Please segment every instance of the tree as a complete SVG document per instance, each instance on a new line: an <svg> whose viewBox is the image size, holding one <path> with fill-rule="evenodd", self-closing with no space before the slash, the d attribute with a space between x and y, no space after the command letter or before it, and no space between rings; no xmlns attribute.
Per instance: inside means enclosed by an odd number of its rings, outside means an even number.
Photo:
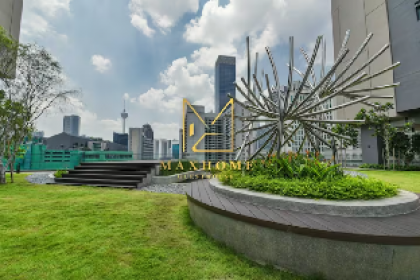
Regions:
<svg viewBox="0 0 420 280"><path fill-rule="evenodd" d="M418 133L417 133L413 135L411 141L412 148L412 152L417 155L420 156L420 134Z"/></svg>
<svg viewBox="0 0 420 280"><path fill-rule="evenodd" d="M376 107L368 111L363 108L356 116L355 120L365 120L365 124L368 125L369 129L374 130L373 136L377 136L382 140L385 145L385 160L389 169L390 140L397 129L390 124L389 111L394 108L392 103L387 103L383 105L379 103L375 103Z"/></svg>
<svg viewBox="0 0 420 280"><path fill-rule="evenodd" d="M3 176L0 176L0 183L5 183L5 172L8 166L14 161L13 156L18 151L18 147L16 147L17 135L13 132L19 129L23 129L25 119L24 121L25 110L24 106L19 102L14 101L6 97L5 91L0 90L0 126L1 130L0 139L0 168ZM6 159L6 165L3 165L3 159Z"/></svg>
<svg viewBox="0 0 420 280"><path fill-rule="evenodd" d="M344 150L344 157L345 161L344 165L343 164L343 156L342 159L342 165L346 167L347 160L346 155L346 149L351 146L353 147L357 147L358 145L358 130L356 126L355 125L347 124L337 124L331 128L331 131L341 135L346 136L350 138L349 140L343 139L341 138L339 142L341 150L345 149Z"/></svg>
<svg viewBox="0 0 420 280"><path fill-rule="evenodd" d="M19 44L7 34L5 30L0 26L0 81L3 81L5 79L9 79L13 78L15 70L16 63L16 59L18 55L19 49Z"/></svg>
<svg viewBox="0 0 420 280"><path fill-rule="evenodd" d="M394 158L398 156L398 163L400 166L401 162L401 153L404 157L405 165L409 164L410 160L411 147L411 143L410 139L408 135L402 131L397 131L392 137L390 142L390 146L393 151L395 151L395 154L393 154Z"/></svg>
<svg viewBox="0 0 420 280"><path fill-rule="evenodd" d="M0 158L4 158L8 145L15 147L10 154L9 160L15 159L19 147L25 138L33 129L36 121L49 109L53 106L56 108L69 103L69 97L75 95L80 92L76 90L69 90L65 88L65 77L59 63L43 48L36 45L18 45L16 60L16 78L3 74L0 78L3 83L4 91L10 102L9 107L13 104L20 104L20 112L9 112L7 107L3 113L3 120L7 126L2 126L2 135L6 135L0 141ZM5 183L5 168L0 161L0 183ZM12 113L19 116L19 124L9 120L13 119ZM3 45L0 49L10 47L7 45ZM7 40L0 39L0 43Z"/></svg>

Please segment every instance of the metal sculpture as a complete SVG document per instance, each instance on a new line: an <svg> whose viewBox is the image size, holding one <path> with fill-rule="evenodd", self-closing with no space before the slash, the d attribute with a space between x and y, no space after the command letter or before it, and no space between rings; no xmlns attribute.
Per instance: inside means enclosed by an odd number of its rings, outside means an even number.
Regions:
<svg viewBox="0 0 420 280"><path fill-rule="evenodd" d="M238 159L245 148L250 146L257 141L267 136L269 137L258 150L247 159L245 155L245 160L251 160L258 156L267 145L271 144L269 155L276 149L278 158L283 147L293 141L293 136L303 127L305 136L299 149L299 153L307 139L318 152L320 142L324 143L328 147L333 148L334 144L329 142L322 137L324 133L339 139L352 140L348 137L331 131L326 127L331 124L364 124L363 120L328 120L324 114L359 103L374 107L378 106L367 100L371 98L393 98L393 96L385 96L371 95L370 92L395 87L400 83L358 89L354 88L399 66L399 62L368 76L363 70L373 62L390 47L388 43L360 67L347 77L344 77L360 55L366 48L373 35L369 34L360 47L339 74L337 68L342 64L350 49L346 48L351 32L347 31L336 61L326 74L326 45L322 35L318 37L311 58L303 49L299 49L307 62L307 70L303 73L294 67L294 39L290 36L290 60L287 65L289 70L287 91L281 90L276 66L270 49L266 46L266 51L271 64L275 83L273 87L270 83L269 78L265 73L266 88L269 95L265 96L262 86L262 82L258 81L256 76L257 66L253 75L253 86L251 90L250 71L249 38L247 38L248 60L248 82L243 77L241 80L246 90L244 90L235 82L236 88L248 102L244 103L229 95L235 102L253 113L250 117L236 117L245 121L245 128L236 132L237 134L246 133L245 140L241 146L237 148L238 152L236 159ZM331 99L340 95L350 99L351 101L329 108L324 108L324 104ZM295 91L293 100L289 104L294 71L302 78L299 88ZM314 66L321 43L322 45L321 69L318 82L314 70ZM262 129L268 129L264 134L251 140L250 133ZM254 128L253 124L262 122L267 123ZM299 101L299 96L303 96L303 100Z"/></svg>

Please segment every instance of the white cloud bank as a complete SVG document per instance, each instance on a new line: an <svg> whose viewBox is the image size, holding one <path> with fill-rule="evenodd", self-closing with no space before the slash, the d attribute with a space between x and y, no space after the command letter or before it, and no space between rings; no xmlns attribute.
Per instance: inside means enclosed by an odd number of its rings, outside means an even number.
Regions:
<svg viewBox="0 0 420 280"><path fill-rule="evenodd" d="M185 27L184 38L187 42L198 44L199 48L194 51L187 57L182 57L175 60L165 70L160 73L161 88L152 88L131 101L138 103L141 107L151 109L157 107L159 111L180 114L182 106L182 98L188 98L192 103L206 106L206 111L214 110L214 66L218 55L230 55L236 57L237 67L237 77L244 77L246 69L245 37L250 35L251 43L251 53L254 57L256 51L266 60L265 46L272 48L288 43L289 36L295 36L295 48L303 47L311 52L318 35L324 35L327 41L327 62L331 64L333 57L330 0L232 0L225 6L219 6L218 0L210 0L204 4L201 15L193 19ZM278 54L274 53L274 58L279 58ZM277 64L278 68L284 66Z"/></svg>
<svg viewBox="0 0 420 280"><path fill-rule="evenodd" d="M61 14L70 14L70 4L72 0L31 0L29 1L25 1L23 7L23 12L21 32L22 36L31 39L35 39L47 35L57 36L60 39L67 39L66 35L58 34L50 23L50 20L56 18Z"/></svg>

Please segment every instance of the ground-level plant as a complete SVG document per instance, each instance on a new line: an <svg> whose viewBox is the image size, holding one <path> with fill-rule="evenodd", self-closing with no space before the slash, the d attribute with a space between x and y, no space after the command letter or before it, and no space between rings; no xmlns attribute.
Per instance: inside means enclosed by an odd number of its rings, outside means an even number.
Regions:
<svg viewBox="0 0 420 280"><path fill-rule="evenodd" d="M66 170L58 170L54 173L54 177L57 178L62 178L63 173L64 174L68 174L68 171Z"/></svg>

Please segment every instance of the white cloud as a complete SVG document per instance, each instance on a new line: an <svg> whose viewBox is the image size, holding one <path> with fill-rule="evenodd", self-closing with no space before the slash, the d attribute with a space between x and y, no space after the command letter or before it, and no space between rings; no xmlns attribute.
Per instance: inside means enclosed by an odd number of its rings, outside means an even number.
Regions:
<svg viewBox="0 0 420 280"><path fill-rule="evenodd" d="M151 125L151 126L154 131L154 138L157 139L167 139L171 140L174 139L178 140L179 131L179 127L180 128L178 123L165 123L153 122L149 124Z"/></svg>
<svg viewBox="0 0 420 280"><path fill-rule="evenodd" d="M124 100L129 100L130 99L130 95L127 93L126 92L123 96Z"/></svg>
<svg viewBox="0 0 420 280"><path fill-rule="evenodd" d="M160 81L167 87L163 89L158 89L152 88L138 97L139 104L143 107L151 109L157 109L162 112L171 113L180 113L182 109L182 99L186 98L191 102L197 104L204 103L208 109L212 109L213 101L213 84L208 74L202 73L198 67L190 62L189 64L185 57L173 61L171 65L164 71L160 75Z"/></svg>
<svg viewBox="0 0 420 280"><path fill-rule="evenodd" d="M104 73L110 69L112 65L111 60L100 55L93 55L91 59L92 64L93 64L98 72L103 73Z"/></svg>
<svg viewBox="0 0 420 280"><path fill-rule="evenodd" d="M192 56L200 65L207 61L207 68L216 60L218 54L237 55L237 73L244 72L246 64L244 52L238 54L235 50L244 49L245 42L244 38L249 35L251 39L251 54L258 52L266 57L265 47L273 48L280 44L288 43L289 36L295 36L295 48L301 47L310 48L315 41L318 35L326 35L328 56L327 60L330 64L333 58L330 0L232 0L225 6L219 6L217 0L210 0L203 6L202 15L192 20L186 27L184 37L186 41L203 45L205 46L194 52Z"/></svg>
<svg viewBox="0 0 420 280"><path fill-rule="evenodd" d="M182 15L188 12L197 12L199 7L199 0L173 0L169 1L165 0L131 0L129 6L131 13L131 22L134 27L143 32L146 36L151 37L156 31L149 26L148 17L152 21L154 26L155 26L164 34L169 31L177 22Z"/></svg>
<svg viewBox="0 0 420 280"><path fill-rule="evenodd" d="M69 13L70 11L70 4L71 0L31 0L29 5L36 7L36 9L44 14L49 17L53 17L57 16L58 13L63 11ZM25 2L25 6L26 4L28 2Z"/></svg>
<svg viewBox="0 0 420 280"><path fill-rule="evenodd" d="M35 39L46 35L55 36L62 40L67 40L67 36L56 32L50 22L50 19L55 18L61 13L70 14L70 4L71 0L32 0L30 1L25 1L23 8L22 24L21 33L25 40L25 37L32 39Z"/></svg>

